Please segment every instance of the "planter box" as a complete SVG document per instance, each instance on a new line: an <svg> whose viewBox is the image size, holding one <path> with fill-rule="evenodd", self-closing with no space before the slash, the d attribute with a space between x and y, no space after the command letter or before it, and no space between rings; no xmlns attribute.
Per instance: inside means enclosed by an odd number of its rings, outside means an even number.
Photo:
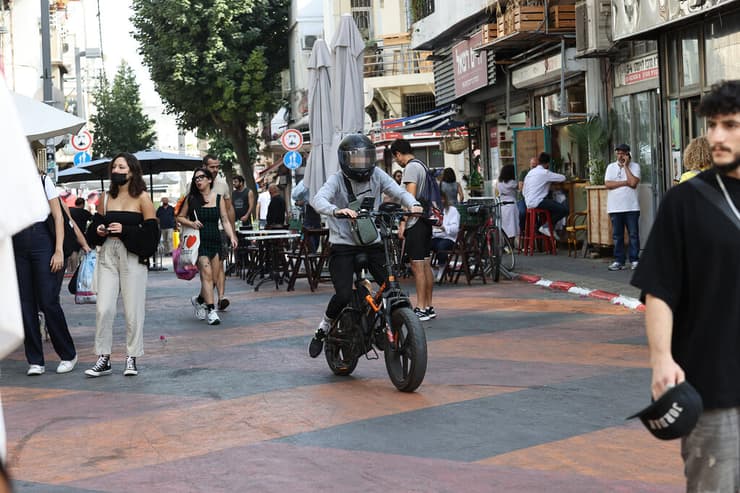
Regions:
<svg viewBox="0 0 740 493"><path fill-rule="evenodd" d="M529 31L544 30L544 6L522 6L513 10L513 29L516 31Z"/></svg>
<svg viewBox="0 0 740 493"><path fill-rule="evenodd" d="M501 14L501 15L497 17L497 37L502 37L507 34L505 26L505 19L504 14Z"/></svg>
<svg viewBox="0 0 740 493"><path fill-rule="evenodd" d="M557 5L549 7L549 14L550 28L556 30L575 31L575 5Z"/></svg>
<svg viewBox="0 0 740 493"><path fill-rule="evenodd" d="M603 246L613 246L611 222L607 210L607 190L605 186L587 186L588 226L588 240L589 244Z"/></svg>
<svg viewBox="0 0 740 493"><path fill-rule="evenodd" d="M498 25L493 23L489 23L491 24L486 24L482 26L482 44L486 44L496 39L498 32Z"/></svg>

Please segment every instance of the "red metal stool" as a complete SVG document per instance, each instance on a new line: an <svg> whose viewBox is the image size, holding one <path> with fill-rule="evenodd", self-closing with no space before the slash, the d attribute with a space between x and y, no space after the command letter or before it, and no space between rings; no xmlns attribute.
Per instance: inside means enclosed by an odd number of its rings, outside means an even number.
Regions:
<svg viewBox="0 0 740 493"><path fill-rule="evenodd" d="M542 244L545 252L555 255L557 252L556 241L553 232L553 226L551 220L551 215L548 210L535 208L527 208L526 213L525 226L520 243L520 253L524 252L524 255L533 255L534 253L537 240L542 240ZM550 232L550 236L542 234L538 230L538 222L542 225L546 225Z"/></svg>

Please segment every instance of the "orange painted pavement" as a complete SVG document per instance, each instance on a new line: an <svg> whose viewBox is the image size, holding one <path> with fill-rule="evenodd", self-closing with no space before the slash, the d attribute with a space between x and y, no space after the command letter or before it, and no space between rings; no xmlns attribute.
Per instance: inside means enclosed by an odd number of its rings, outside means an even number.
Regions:
<svg viewBox="0 0 740 493"><path fill-rule="evenodd" d="M476 463L491 465L505 465L537 470L566 472L614 480L633 479L660 484L683 485L685 481L683 477L683 465L680 455L680 441L661 441L655 438L639 425L635 424L629 426L609 428L484 459Z"/></svg>
<svg viewBox="0 0 740 493"><path fill-rule="evenodd" d="M532 340L520 338L514 330L512 334L499 333L453 338L429 342L429 353L435 357L451 357L489 359L493 358L517 361L536 361L552 363L562 363L600 365L623 367L647 367L647 349L642 346L623 344L597 343L583 343L571 340L537 340L536 345Z"/></svg>
<svg viewBox="0 0 740 493"><path fill-rule="evenodd" d="M52 426L44 430L43 434L32 437L24 445L24 455L14 457L11 465L16 479L52 483L62 483L133 468L201 455L210 452L310 431L360 420L501 394L518 390L510 387L425 385L423 393L401 394L381 380L364 380L303 387L224 401L203 403L187 409L176 409L57 430ZM68 447L76 449L77 455L59 455L58 450ZM14 455L18 442L9 442L10 455Z"/></svg>

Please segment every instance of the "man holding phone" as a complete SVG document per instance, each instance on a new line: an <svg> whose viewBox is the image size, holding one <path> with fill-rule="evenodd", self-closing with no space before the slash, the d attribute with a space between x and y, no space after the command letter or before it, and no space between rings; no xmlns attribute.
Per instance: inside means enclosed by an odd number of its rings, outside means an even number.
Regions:
<svg viewBox="0 0 740 493"><path fill-rule="evenodd" d="M612 223L614 250L614 262L607 267L611 272L624 269L626 260L624 240L624 230L626 225L629 238L629 256L630 266L633 270L637 268L640 248L639 227L640 209L637 188L640 181L640 165L631 160L630 146L624 144L620 144L614 149L618 160L608 165L605 174L605 185L608 191L607 200L607 209Z"/></svg>

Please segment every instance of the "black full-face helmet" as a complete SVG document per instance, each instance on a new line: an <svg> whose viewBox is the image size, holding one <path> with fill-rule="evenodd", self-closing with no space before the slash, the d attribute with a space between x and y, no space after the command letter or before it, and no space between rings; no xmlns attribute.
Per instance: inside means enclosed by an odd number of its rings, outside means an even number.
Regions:
<svg viewBox="0 0 740 493"><path fill-rule="evenodd" d="M352 134L344 138L341 142L338 148L338 157L340 166L344 174L350 179L356 181L368 181L371 177L374 171L376 164L376 151L374 146L369 138L361 134Z"/></svg>

